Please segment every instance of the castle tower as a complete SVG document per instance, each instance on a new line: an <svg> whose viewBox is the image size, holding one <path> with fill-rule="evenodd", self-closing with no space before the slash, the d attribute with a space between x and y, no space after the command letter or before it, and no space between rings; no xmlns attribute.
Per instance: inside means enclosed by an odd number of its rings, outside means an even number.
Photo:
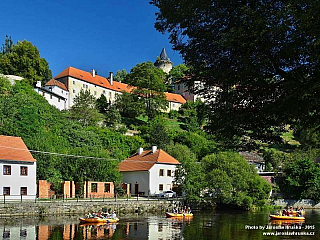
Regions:
<svg viewBox="0 0 320 240"><path fill-rule="evenodd" d="M169 59L167 54L165 48L162 49L159 59L158 57L156 61L154 64L156 67L161 68L164 72L168 74L172 68L173 66L173 62L169 61L171 60Z"/></svg>

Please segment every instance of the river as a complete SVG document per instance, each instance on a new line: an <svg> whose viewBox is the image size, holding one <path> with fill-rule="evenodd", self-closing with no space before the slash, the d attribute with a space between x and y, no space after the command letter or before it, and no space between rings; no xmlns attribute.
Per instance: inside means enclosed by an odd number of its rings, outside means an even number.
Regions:
<svg viewBox="0 0 320 240"><path fill-rule="evenodd" d="M78 216L53 216L42 218L33 217L15 218L11 219L7 218L0 218L0 239L7 239L16 240L20 239L29 240L71 240L94 239L135 239L139 240L148 239L184 239L188 240L201 239L245 240L250 239L258 240L263 239L320 239L320 210L306 210L306 223L297 223L293 224L289 223L270 222L268 218L270 211L251 211L247 212L235 211L230 212L222 211L217 211L209 213L195 213L193 219L170 219L166 218L162 215L152 215L148 214L138 215L119 215L120 220L118 224L95 225L79 225ZM309 234L309 236L303 235L300 234ZM272 235L270 234L277 234L278 236Z"/></svg>

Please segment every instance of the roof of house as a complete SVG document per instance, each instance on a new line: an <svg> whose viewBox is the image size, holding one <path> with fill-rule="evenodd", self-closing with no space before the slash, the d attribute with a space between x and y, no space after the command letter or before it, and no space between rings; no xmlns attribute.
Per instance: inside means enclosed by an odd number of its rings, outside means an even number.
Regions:
<svg viewBox="0 0 320 240"><path fill-rule="evenodd" d="M248 162L253 162L262 163L264 162L264 158L258 154L253 152L239 152L239 154L245 158Z"/></svg>
<svg viewBox="0 0 320 240"><path fill-rule="evenodd" d="M63 71L54 78L58 79L69 76L76 78L83 81L115 91L122 92L122 91L129 92L133 89L135 88L127 84L115 81L114 80L112 86L107 78L97 75L96 74L94 78L91 73L81 70L77 69L73 67L69 67ZM183 104L187 102L186 101L181 95L177 94L169 93L165 93L167 100Z"/></svg>
<svg viewBox="0 0 320 240"><path fill-rule="evenodd" d="M34 162L36 161L31 154L23 141L21 137L17 137L0 135L0 160L13 161L23 161Z"/></svg>
<svg viewBox="0 0 320 240"><path fill-rule="evenodd" d="M181 163L167 153L161 149L159 149L152 153L152 150L143 151L141 154L136 153L130 157L120 163L119 168L120 172L141 171L146 171L152 168L156 163L171 164L176 165L181 164Z"/></svg>
<svg viewBox="0 0 320 240"><path fill-rule="evenodd" d="M55 86L59 87L64 90L68 91L68 90L64 83L61 82L54 79L52 79L48 81L45 85L46 86Z"/></svg>
<svg viewBox="0 0 320 240"><path fill-rule="evenodd" d="M160 57L161 60L165 60L169 61L171 59L169 59L165 49L164 47L161 52Z"/></svg>

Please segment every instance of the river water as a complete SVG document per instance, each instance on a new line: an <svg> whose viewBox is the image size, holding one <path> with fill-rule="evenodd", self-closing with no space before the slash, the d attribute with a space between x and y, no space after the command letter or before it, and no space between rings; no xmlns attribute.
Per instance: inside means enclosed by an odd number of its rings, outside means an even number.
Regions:
<svg viewBox="0 0 320 240"><path fill-rule="evenodd" d="M67 240L102 239L156 239L185 239L189 240L198 239L202 240L207 239L240 240L255 239L253 240L268 239L320 239L320 210L306 210L306 223L276 222L272 222L267 218L271 211L251 211L247 212L235 211L217 211L209 213L195 213L193 219L170 219L166 218L162 215L152 215L148 214L140 215L119 215L120 221L116 224L92 225L79 225L78 216L66 216L38 218L0 218L0 239L8 239L17 240L21 239L40 240Z"/></svg>

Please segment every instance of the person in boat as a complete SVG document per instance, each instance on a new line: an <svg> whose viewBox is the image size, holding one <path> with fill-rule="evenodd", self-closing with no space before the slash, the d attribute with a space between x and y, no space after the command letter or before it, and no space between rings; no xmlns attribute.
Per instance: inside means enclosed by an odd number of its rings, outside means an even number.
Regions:
<svg viewBox="0 0 320 240"><path fill-rule="evenodd" d="M184 206L183 213L187 213L187 208L188 207Z"/></svg>
<svg viewBox="0 0 320 240"><path fill-rule="evenodd" d="M187 212L189 214L191 214L191 209L192 208L188 207Z"/></svg>
<svg viewBox="0 0 320 240"><path fill-rule="evenodd" d="M116 218L116 215L115 211L113 211L111 216L113 220L114 219Z"/></svg>

